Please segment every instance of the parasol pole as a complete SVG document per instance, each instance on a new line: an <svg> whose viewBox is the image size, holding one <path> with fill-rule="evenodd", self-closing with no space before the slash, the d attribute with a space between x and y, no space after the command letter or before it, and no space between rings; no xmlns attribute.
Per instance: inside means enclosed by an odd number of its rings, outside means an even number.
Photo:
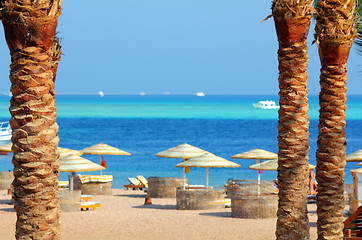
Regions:
<svg viewBox="0 0 362 240"><path fill-rule="evenodd" d="M260 172L261 171L257 170L257 174L258 188L258 197L260 194L260 181L261 179ZM261 159L257 159L256 163L261 163Z"/></svg>
<svg viewBox="0 0 362 240"><path fill-rule="evenodd" d="M69 180L69 190L73 190L74 187L72 186L74 186L73 181L73 180L75 173L73 172L71 172Z"/></svg>
<svg viewBox="0 0 362 240"><path fill-rule="evenodd" d="M260 183L260 177L261 179L260 174L260 170L257 170L257 175L258 183ZM259 163L261 163L261 159L257 159L256 161L257 165Z"/></svg>
<svg viewBox="0 0 362 240"><path fill-rule="evenodd" d="M186 167L181 168L183 169L183 190L187 189L186 188L185 182L186 174ZM183 163L184 162L188 160L189 159L184 159Z"/></svg>
<svg viewBox="0 0 362 240"><path fill-rule="evenodd" d="M100 155L100 166L102 163L102 155ZM100 170L100 175L102 175L102 170Z"/></svg>
<svg viewBox="0 0 362 240"><path fill-rule="evenodd" d="M208 177L209 169L210 168L206 167L205 179L206 185L206 189L208 189L209 185L208 187L209 183L209 178Z"/></svg>

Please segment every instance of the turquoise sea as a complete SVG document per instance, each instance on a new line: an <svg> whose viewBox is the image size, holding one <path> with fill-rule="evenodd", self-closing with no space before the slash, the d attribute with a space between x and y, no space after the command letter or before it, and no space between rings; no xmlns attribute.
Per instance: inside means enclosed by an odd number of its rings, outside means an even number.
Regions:
<svg viewBox="0 0 362 240"><path fill-rule="evenodd" d="M240 179L256 179L256 171L249 170L249 165L254 164L256 160L230 159L231 155L259 148L277 153L277 110L259 110L253 108L252 103L262 100L273 100L278 102L278 96L269 96L261 95L243 96L217 95L201 97L190 95L116 95L112 96L106 95L102 98L97 95L57 95L57 101L59 132L60 142L59 146L78 150L102 142L129 152L132 156L104 156L108 167L102 174L112 174L114 178L113 187L120 188L127 183L127 178L138 175L168 177L182 177L182 170L173 166L181 160L156 157L156 153L183 143L188 143L240 164L241 168L212 168L209 173L210 185L215 186L223 186L229 178ZM347 154L354 152L362 148L362 96L348 96L347 108L347 124L346 128L347 140ZM315 164L316 143L318 132L318 96L310 96L309 100L310 108L310 163ZM192 168L188 175L190 184L204 184L205 174L205 169ZM11 118L8 110L10 97L0 95L0 121L7 121ZM0 156L0 171L12 170L11 155ZM356 163L346 163L346 182L352 183L351 169L357 168ZM260 177L265 180L271 180L277 177L276 171L265 171ZM98 164L99 156L85 155L82 156ZM67 174L61 173L61 180L67 180Z"/></svg>

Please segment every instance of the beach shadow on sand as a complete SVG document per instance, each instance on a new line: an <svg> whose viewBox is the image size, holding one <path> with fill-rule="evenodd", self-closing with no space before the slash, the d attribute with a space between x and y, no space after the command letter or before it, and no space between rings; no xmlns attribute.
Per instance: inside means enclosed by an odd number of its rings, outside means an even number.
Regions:
<svg viewBox="0 0 362 240"><path fill-rule="evenodd" d="M144 194L140 195L127 194L124 194L120 195L115 195L113 196L122 197L137 198L144 198L148 195Z"/></svg>
<svg viewBox="0 0 362 240"><path fill-rule="evenodd" d="M315 222L309 222L309 226L312 227L317 227L317 223Z"/></svg>
<svg viewBox="0 0 362 240"><path fill-rule="evenodd" d="M8 205L9 207L0 208L0 211L7 212L15 212L15 210L13 206L13 204L11 200L12 199L1 199L0 202L0 204L4 205Z"/></svg>
<svg viewBox="0 0 362 240"><path fill-rule="evenodd" d="M15 209L13 207L10 207L6 208L0 208L0 212L15 212Z"/></svg>
<svg viewBox="0 0 362 240"><path fill-rule="evenodd" d="M231 212L209 212L205 213L199 213L199 215L204 216L218 217L225 218L231 218Z"/></svg>
<svg viewBox="0 0 362 240"><path fill-rule="evenodd" d="M11 200L9 199L2 199L1 201L0 199L0 204L2 204L13 205Z"/></svg>
<svg viewBox="0 0 362 240"><path fill-rule="evenodd" d="M165 205L153 204L149 204L147 205L142 205L133 207L133 208L144 209L152 209L169 210L176 210L176 205Z"/></svg>

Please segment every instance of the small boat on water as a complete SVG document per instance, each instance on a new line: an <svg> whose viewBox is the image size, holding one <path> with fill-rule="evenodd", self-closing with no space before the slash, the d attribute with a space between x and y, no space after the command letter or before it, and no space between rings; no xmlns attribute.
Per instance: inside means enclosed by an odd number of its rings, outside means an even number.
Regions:
<svg viewBox="0 0 362 240"><path fill-rule="evenodd" d="M259 109L278 109L281 107L277 105L276 104L274 101L270 100L265 100L267 101L260 101L257 103L253 103L254 108Z"/></svg>
<svg viewBox="0 0 362 240"><path fill-rule="evenodd" d="M195 95L200 97L205 96L204 92L197 92Z"/></svg>
<svg viewBox="0 0 362 240"><path fill-rule="evenodd" d="M9 124L9 122L0 122L0 146L3 145L10 143L10 140L12 136L12 132L11 128Z"/></svg>
<svg viewBox="0 0 362 240"><path fill-rule="evenodd" d="M98 93L100 97L104 97L104 95L103 91L99 91L99 93Z"/></svg>

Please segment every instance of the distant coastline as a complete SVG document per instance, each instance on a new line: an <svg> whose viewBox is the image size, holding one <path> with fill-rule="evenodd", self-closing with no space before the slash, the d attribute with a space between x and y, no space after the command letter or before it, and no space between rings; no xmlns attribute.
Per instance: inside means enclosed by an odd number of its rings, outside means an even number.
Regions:
<svg viewBox="0 0 362 240"><path fill-rule="evenodd" d="M278 113L277 109L264 111L259 109L255 109L252 104L259 101L267 99L272 100L279 104L279 96L275 95L218 95L208 94L203 97L199 97L194 94L184 95L173 94L169 95L162 94L152 95L153 94L141 95L136 94L130 95L120 95L105 94L103 98L96 94L89 95L87 94L76 95L70 94L59 94L56 96L57 118L155 118L176 119L180 118L187 119L269 119L278 120ZM347 121L354 120L362 120L362 95L349 95L347 102ZM310 120L315 120L319 118L319 103L317 94L309 96L309 114ZM9 106L10 97L4 95L0 97L0 117L5 121L10 119Z"/></svg>

